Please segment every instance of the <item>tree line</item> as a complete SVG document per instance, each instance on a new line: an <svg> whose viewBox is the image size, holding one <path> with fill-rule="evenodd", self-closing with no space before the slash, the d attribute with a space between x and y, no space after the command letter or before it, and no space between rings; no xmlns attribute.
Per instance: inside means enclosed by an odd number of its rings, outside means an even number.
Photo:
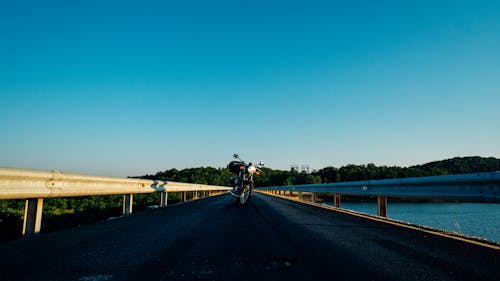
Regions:
<svg viewBox="0 0 500 281"><path fill-rule="evenodd" d="M326 167L319 170L308 173L294 170L282 170L267 168L263 168L264 173L255 178L256 187L289 185L351 181L386 179L442 175L472 173L481 172L500 171L500 159L495 158L471 157L459 157L445 160L432 162L425 164L408 167L388 166L378 166L374 164L360 165L356 165L350 164L339 168L331 167ZM195 183L217 185L229 185L232 174L225 168L220 168L203 167L199 168L191 168L182 170L172 169L161 172L151 175L144 175L137 178Z"/></svg>

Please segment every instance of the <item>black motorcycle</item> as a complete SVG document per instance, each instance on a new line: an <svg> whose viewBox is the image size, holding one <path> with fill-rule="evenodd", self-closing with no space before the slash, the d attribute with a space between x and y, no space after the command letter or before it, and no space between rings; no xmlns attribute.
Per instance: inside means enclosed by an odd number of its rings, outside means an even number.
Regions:
<svg viewBox="0 0 500 281"><path fill-rule="evenodd" d="M228 191L234 198L234 200L237 205L246 206L249 202L251 198L254 185L254 175L258 175L263 171L259 167L263 167L264 163L260 162L258 167L255 166L251 163L247 163L239 158L239 154L234 154L233 158L237 159L237 161L233 161L228 164L228 168L231 172L235 174L236 176L232 178L232 185L233 189Z"/></svg>

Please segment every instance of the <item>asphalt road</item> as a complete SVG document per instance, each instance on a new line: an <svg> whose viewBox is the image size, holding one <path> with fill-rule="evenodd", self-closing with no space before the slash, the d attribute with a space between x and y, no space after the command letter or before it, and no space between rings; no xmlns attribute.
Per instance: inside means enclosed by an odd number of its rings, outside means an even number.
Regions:
<svg viewBox="0 0 500 281"><path fill-rule="evenodd" d="M43 235L39 237L0 244L0 280L64 280L87 281L120 280L288 280L500 280L500 251L422 232L310 206L264 195L256 194L248 207L239 207L232 204L229 195L214 197L122 218Z"/></svg>

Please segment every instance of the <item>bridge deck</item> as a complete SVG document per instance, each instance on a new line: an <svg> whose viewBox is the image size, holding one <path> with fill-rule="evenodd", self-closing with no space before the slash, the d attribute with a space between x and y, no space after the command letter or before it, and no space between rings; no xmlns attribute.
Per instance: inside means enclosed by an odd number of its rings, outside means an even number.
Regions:
<svg viewBox="0 0 500 281"><path fill-rule="evenodd" d="M0 280L73 280L77 281L98 280L337 280L497 280L500 275L500 251L425 233L318 208L260 194L256 194L247 208L242 208L232 205L228 196L213 197L160 210L44 235L35 238L0 244Z"/></svg>

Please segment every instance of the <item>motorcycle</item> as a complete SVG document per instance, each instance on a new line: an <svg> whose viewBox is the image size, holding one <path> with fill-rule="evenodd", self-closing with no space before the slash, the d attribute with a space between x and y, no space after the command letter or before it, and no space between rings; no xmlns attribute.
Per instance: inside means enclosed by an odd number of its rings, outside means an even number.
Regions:
<svg viewBox="0 0 500 281"><path fill-rule="evenodd" d="M229 190L229 194L233 195L234 201L237 205L244 206L248 205L251 198L254 187L254 181L253 179L254 175L258 175L263 171L259 167L263 167L264 163L260 162L258 167L254 165L251 163L247 163L241 159L240 159L238 154L234 154L233 158L237 159L237 161L233 161L228 164L228 169L237 176L232 178L232 185L233 189Z"/></svg>

